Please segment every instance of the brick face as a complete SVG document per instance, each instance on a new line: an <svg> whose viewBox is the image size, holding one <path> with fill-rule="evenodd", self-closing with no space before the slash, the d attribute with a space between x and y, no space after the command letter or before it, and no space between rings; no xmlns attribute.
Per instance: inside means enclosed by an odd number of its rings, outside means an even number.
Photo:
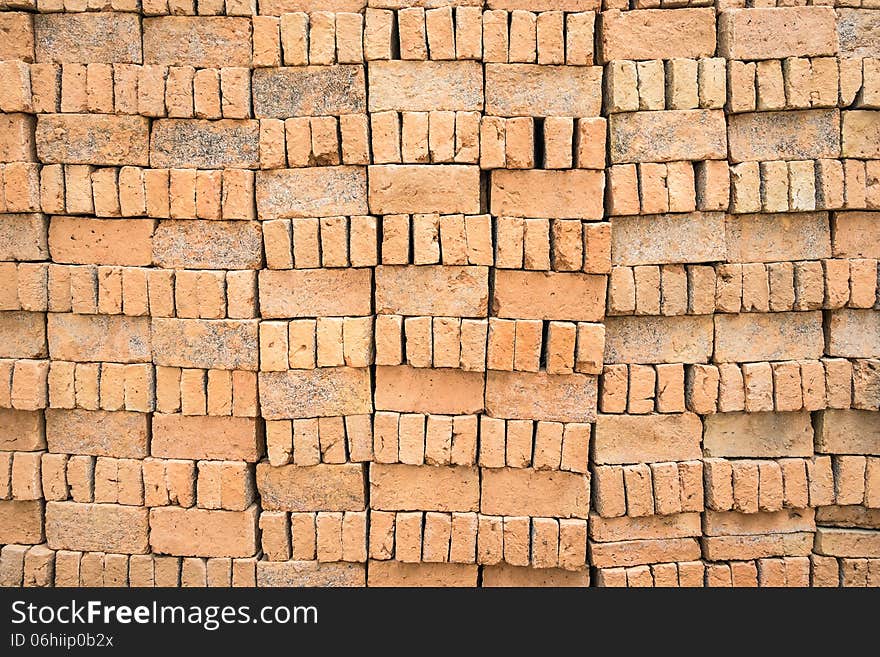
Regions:
<svg viewBox="0 0 880 657"><path fill-rule="evenodd" d="M878 586L880 567L880 20L876 0L837 3L580 0L288 0L203 2L14 0L0 17L0 586Z"/></svg>

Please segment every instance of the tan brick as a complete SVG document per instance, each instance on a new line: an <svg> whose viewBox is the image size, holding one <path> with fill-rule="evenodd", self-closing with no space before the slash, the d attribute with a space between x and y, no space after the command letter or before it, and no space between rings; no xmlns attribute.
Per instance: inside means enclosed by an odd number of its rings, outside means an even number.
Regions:
<svg viewBox="0 0 880 657"><path fill-rule="evenodd" d="M245 557L254 555L257 550L257 504L244 511L232 511L197 509L183 509L176 507L158 507L150 510L150 548L156 553L190 556L225 557Z"/></svg>
<svg viewBox="0 0 880 657"><path fill-rule="evenodd" d="M583 169L564 171L535 170L521 171L497 170L491 174L491 209L493 214L533 217L599 219L603 217L602 203L604 186L604 176L602 172Z"/></svg>
<svg viewBox="0 0 880 657"><path fill-rule="evenodd" d="M700 442L702 435L702 424L698 416L690 413L669 415L663 414L638 416L610 415L599 415L594 436L594 463L601 464L635 463L697 459L701 457Z"/></svg>
<svg viewBox="0 0 880 657"><path fill-rule="evenodd" d="M291 370L284 372L260 372L260 403L262 415L267 419L284 419L292 415L309 417L324 416L353 415L372 412L370 392L370 370L362 368L335 367L310 370ZM302 402L311 399L309 403Z"/></svg>
<svg viewBox="0 0 880 657"><path fill-rule="evenodd" d="M257 421L253 418L247 418L216 416L188 416L177 414L154 413L152 417L151 455L165 458L192 459L238 459L252 462L257 460L262 451L261 440L257 431Z"/></svg>
<svg viewBox="0 0 880 657"><path fill-rule="evenodd" d="M34 17L34 39L37 61L54 61L68 63L106 63L119 62L142 63L139 20L136 15L124 13L100 12L102 13L42 14Z"/></svg>
<svg viewBox="0 0 880 657"><path fill-rule="evenodd" d="M601 15L599 52L603 62L621 59L634 60L685 58L696 58L714 55L715 49L714 15L705 9L695 8L669 12L656 9L639 10L635 12L605 12Z"/></svg>
<svg viewBox="0 0 880 657"><path fill-rule="evenodd" d="M374 464L370 469L370 491L371 507L384 510L404 510L413 508L438 511L475 511L479 509L480 489L479 478L476 469L464 467L442 467Z"/></svg>
<svg viewBox="0 0 880 657"><path fill-rule="evenodd" d="M148 549L148 520L146 508L111 504L83 504L72 502L49 502L46 506L46 533L48 545L53 549L64 549L102 551L106 550L123 553L146 553Z"/></svg>

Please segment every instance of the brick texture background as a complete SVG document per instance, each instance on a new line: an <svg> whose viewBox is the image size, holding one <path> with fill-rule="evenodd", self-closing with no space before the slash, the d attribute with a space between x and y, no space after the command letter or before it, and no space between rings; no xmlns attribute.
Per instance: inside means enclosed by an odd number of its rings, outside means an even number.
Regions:
<svg viewBox="0 0 880 657"><path fill-rule="evenodd" d="M510 0L0 0L0 584L7 586L337 586L430 585L491 586L879 586L880 580L880 5L876 0Z"/></svg>

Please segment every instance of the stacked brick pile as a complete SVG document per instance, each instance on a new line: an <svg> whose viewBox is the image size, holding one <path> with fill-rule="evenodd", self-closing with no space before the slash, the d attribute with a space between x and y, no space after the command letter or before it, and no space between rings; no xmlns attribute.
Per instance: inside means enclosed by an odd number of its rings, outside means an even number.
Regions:
<svg viewBox="0 0 880 657"><path fill-rule="evenodd" d="M875 0L797 2L610 0L0 0L0 545L0 584L10 586L343 585L880 586L880 4Z"/></svg>

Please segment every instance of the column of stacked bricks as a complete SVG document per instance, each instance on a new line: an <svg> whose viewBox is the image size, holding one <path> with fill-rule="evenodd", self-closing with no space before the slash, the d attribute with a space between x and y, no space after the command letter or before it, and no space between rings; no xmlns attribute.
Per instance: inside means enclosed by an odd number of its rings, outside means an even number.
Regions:
<svg viewBox="0 0 880 657"><path fill-rule="evenodd" d="M880 586L880 6L873 0L756 8L742 0L676 2L609 0L133 0L0 0L0 586L419 586Z"/></svg>

